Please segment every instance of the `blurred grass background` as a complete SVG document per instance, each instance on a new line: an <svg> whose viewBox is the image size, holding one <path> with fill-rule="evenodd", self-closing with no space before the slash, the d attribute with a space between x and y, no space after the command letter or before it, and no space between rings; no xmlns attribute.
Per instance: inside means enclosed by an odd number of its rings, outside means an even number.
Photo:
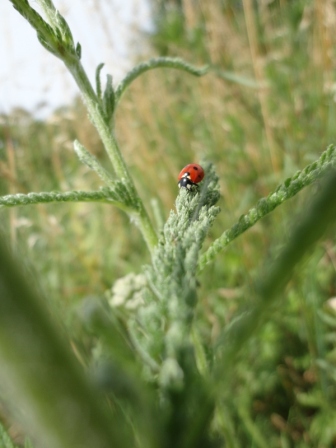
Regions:
<svg viewBox="0 0 336 448"><path fill-rule="evenodd" d="M210 237L216 238L245 212L286 178L317 158L329 143L335 143L336 85L335 73L336 5L335 0L212 0L208 2L185 0L152 0L155 31L146 37L150 45L150 54L139 55L139 60L158 55L179 56L196 65L210 64L211 73L199 79L173 70L154 70L137 79L122 99L116 118L117 134L123 153L150 214L155 217L159 208L163 221L167 218L177 193L176 176L185 164L206 159L214 162L221 181L221 211ZM296 273L279 305L257 339L251 340L244 359L239 363L232 395L224 399L222 413L218 412L215 424L235 446L327 447L336 446L336 318L326 304L335 294L336 255L334 234L330 233ZM33 206L1 210L1 224L46 294L70 330L74 332L72 308L86 296L103 294L118 278L130 272L138 272L149 258L138 231L121 212L108 206L83 203ZM78 98L72 105L59 109L42 122L26 111L17 109L1 117L0 138L0 195L21 192L99 188L100 180L79 162L73 151L72 142L76 138L103 162L109 164L96 133L81 102ZM249 301L249 290L257 273L262 273L264 264L275 257L284 242L292 223L298 220L313 190L313 186L276 210L232 244L202 273L197 317L210 344L240 305Z"/></svg>

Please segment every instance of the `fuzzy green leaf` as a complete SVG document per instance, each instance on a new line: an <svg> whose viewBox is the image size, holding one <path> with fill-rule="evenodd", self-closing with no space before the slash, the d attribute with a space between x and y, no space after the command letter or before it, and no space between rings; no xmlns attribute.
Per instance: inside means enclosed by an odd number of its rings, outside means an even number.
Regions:
<svg viewBox="0 0 336 448"><path fill-rule="evenodd" d="M98 99L101 100L102 98L101 81L100 75L103 68L105 64L103 63L101 63L97 66L95 75L96 87L96 91Z"/></svg>
<svg viewBox="0 0 336 448"><path fill-rule="evenodd" d="M115 106L115 93L113 87L112 80L112 76L108 74L107 76L107 80L103 98L103 107L105 115L107 121L108 123L111 119L113 115Z"/></svg>
<svg viewBox="0 0 336 448"><path fill-rule="evenodd" d="M212 262L221 251L236 238L285 201L291 198L304 188L315 181L330 167L335 165L336 161L336 146L330 145L317 161L309 165L302 170L297 172L293 177L287 179L265 198L260 199L254 208L250 209L248 213L240 217L238 223L234 224L231 228L225 231L209 248L202 256L200 262L200 269L203 269L207 264Z"/></svg>
<svg viewBox="0 0 336 448"><path fill-rule="evenodd" d="M159 57L157 58L153 58L145 62L141 63L132 69L120 83L117 88L115 94L115 101L117 105L122 95L130 84L138 77L143 73L149 70L157 68L171 68L181 70L186 72L195 76L201 76L205 75L209 71L207 66L199 68L187 63L183 60L178 58L164 57Z"/></svg>
<svg viewBox="0 0 336 448"><path fill-rule="evenodd" d="M82 50L81 45L78 41L75 49L78 59L80 60L82 55Z"/></svg>
<svg viewBox="0 0 336 448"><path fill-rule="evenodd" d="M254 301L249 311L238 310L237 318L232 320L231 325L223 333L217 342L222 356L218 358L216 370L217 380L226 382L229 375L233 374L236 358L247 342L261 325L267 320L270 307L274 302L289 280L295 267L305 255L324 234L328 228L336 219L336 202L334 198L334 193L336 189L336 169L332 169L325 175L319 193L314 196L308 209L294 229L286 245L275 262L263 270L259 280L256 284Z"/></svg>
<svg viewBox="0 0 336 448"><path fill-rule="evenodd" d="M36 193L32 192L27 194L17 194L2 196L0 198L0 207L11 207L29 205L44 203L69 202L99 202L112 204L124 210L127 206L127 200L130 204L130 198L126 194L124 185L120 182L115 182L114 188L105 187L97 191L83 191L77 190L65 192L40 192Z"/></svg>
<svg viewBox="0 0 336 448"><path fill-rule="evenodd" d="M178 368L172 371L168 366L179 365L179 353L190 346L189 334L191 330L193 312L197 302L197 276L199 253L208 232L220 210L215 204L219 200L218 179L212 166L208 165L205 169L207 173L206 179L202 183L200 191L191 192L185 189L181 189L176 201L176 211L171 211L169 218L164 226L162 235L152 257L152 265L146 269L147 286L143 293L143 304L137 311L137 316L132 325L132 334L138 345L147 355L162 367L164 383L168 382L166 375L168 371L172 384L176 382L174 387L178 387L179 381ZM167 358L168 365L164 363Z"/></svg>
<svg viewBox="0 0 336 448"><path fill-rule="evenodd" d="M74 148L77 155L80 161L91 169L95 171L102 180L108 185L113 181L112 175L103 168L100 164L97 158L93 155L82 145L76 139L74 142Z"/></svg>

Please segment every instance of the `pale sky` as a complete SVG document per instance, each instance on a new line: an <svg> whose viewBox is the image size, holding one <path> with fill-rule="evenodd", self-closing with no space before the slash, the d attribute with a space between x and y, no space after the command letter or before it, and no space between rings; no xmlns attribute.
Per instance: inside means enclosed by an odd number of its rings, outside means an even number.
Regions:
<svg viewBox="0 0 336 448"><path fill-rule="evenodd" d="M19 106L35 112L39 115L45 115L54 107L69 103L72 97L78 93L77 87L60 60L45 50L38 41L34 30L13 7L9 0L0 0L0 112L8 113L11 108ZM145 49L146 42L137 31L148 32L151 28L150 8L147 0L55 0L54 4L65 17L72 31L75 42L79 41L82 46L82 62L91 80L94 80L96 66L102 62L106 64L102 73L102 79L109 72L117 82L132 66L132 58ZM37 109L40 103L47 103L47 107ZM35 8L36 1L30 0L30 4Z"/></svg>

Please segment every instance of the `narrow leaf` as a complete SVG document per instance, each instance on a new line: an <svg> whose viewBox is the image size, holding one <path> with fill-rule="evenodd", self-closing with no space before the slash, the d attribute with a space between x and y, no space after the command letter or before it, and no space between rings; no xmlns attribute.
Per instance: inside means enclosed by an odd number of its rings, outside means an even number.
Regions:
<svg viewBox="0 0 336 448"><path fill-rule="evenodd" d="M101 79L100 78L101 71L105 64L103 63L101 63L97 66L96 71L95 79L96 81L96 89L97 97L98 97L100 101L102 97L101 83Z"/></svg>

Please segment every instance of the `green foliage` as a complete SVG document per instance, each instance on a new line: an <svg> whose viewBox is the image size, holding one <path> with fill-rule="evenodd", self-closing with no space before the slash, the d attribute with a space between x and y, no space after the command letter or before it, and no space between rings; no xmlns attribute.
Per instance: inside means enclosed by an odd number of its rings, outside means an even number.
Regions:
<svg viewBox="0 0 336 448"><path fill-rule="evenodd" d="M206 183L199 192L192 192L182 189L176 201L176 212L172 211L163 229L159 243L153 254L152 261L152 266L146 269L147 290L137 314L130 318L130 323L133 336L149 357L155 360L155 365L163 365L158 369L164 371L167 357L169 365L174 362L178 367L178 359L181 352L192 349L189 337L195 307L197 303L197 279L198 259L203 243L212 224L219 212L219 208L214 205L219 200L218 180L213 167L208 166ZM163 383L168 387L173 387L165 377L166 373L161 373ZM162 330L162 335L158 337Z"/></svg>
<svg viewBox="0 0 336 448"><path fill-rule="evenodd" d="M143 73L149 70L156 68L171 68L186 71L186 72L195 76L202 76L206 74L209 67L197 68L190 64L178 58L162 57L158 58L153 58L146 62L140 64L133 68L120 83L116 90L116 102L118 102L126 89L130 84L134 80Z"/></svg>
<svg viewBox="0 0 336 448"><path fill-rule="evenodd" d="M2 424L0 422L0 448L17 448L17 445L14 444L8 433ZM26 438L25 437L24 448L34 448L34 447L30 439Z"/></svg>
<svg viewBox="0 0 336 448"><path fill-rule="evenodd" d="M265 198L259 200L256 206L249 211L246 215L241 216L237 224L227 230L213 243L202 257L201 262L201 269L207 263L211 262L219 252L223 250L226 246L245 231L251 227L259 220L272 211L286 200L294 196L305 187L309 185L315 181L330 168L335 165L336 157L336 146L330 145L317 161L307 166L301 171L299 171L291 178L286 179L284 183L278 186L275 191L271 193Z"/></svg>
<svg viewBox="0 0 336 448"><path fill-rule="evenodd" d="M30 393L39 383L61 402L69 403L78 389L62 382L64 361L74 357L68 352L69 343L82 365L76 372L69 366L71 384L85 384L72 409L98 409L106 415L86 425L108 439L110 445L117 436L118 446L189 447L293 446L325 448L335 446L335 313L332 298L335 294L335 242L330 224L335 222L335 178L323 179L335 162L336 147L331 144L321 156L321 150L335 140L333 75L336 65L331 56L334 31L318 2L202 2L170 2L161 8L152 42L166 58L158 57L138 65L114 88L110 74L103 89L101 81L102 63L96 69L96 86L92 88L80 63L81 45L75 46L68 26L50 1L40 1L45 20L24 1L11 1L37 31L44 46L63 60L78 84L99 140L78 103L55 114L54 122L42 123L23 113L4 118L0 150L2 172L0 205L8 207L56 202L94 202L114 205L127 214L110 213L110 208L85 204L10 209L11 214L0 211L20 239L27 241L29 257L34 259L44 287L53 298L47 305L63 315L58 329L46 318L42 302L36 307L35 293L2 250L0 268L5 282L7 264L17 273L7 289L22 286L20 293L6 295L13 314L2 312L0 347L19 384L11 401L28 405L31 420L23 419L25 430L44 442L44 431L56 434L56 446L65 446L67 414L73 424L72 410L48 420L51 412L42 393ZM176 173L185 164L204 156L216 164L204 164L206 175L198 190L177 192ZM58 346L63 360L55 363L52 376L39 356L52 357ZM159 67L184 70L203 79L184 78L174 70L144 73ZM151 257L129 224L129 218L141 229ZM83 427L84 413L75 442L90 446ZM5 169L13 146L18 153L18 166ZM210 65L210 69L199 69L184 63L185 59ZM67 150L73 140L81 165ZM137 190L152 208L147 215ZM60 330L67 334L67 341L57 342ZM75 301L85 296L85 300L73 310ZM14 227L21 220L31 227ZM26 358L29 369L18 368ZM175 199L175 210L165 216ZM23 337L30 349L22 351ZM110 158L113 170L104 168ZM94 381L88 384L82 370ZM97 402L109 404L104 411ZM48 193L26 193L43 189ZM18 324L30 327L26 333ZM150 223L153 214L157 229ZM99 179L107 185L101 189Z"/></svg>
<svg viewBox="0 0 336 448"><path fill-rule="evenodd" d="M16 206L37 204L41 203L64 202L103 202L113 204L123 209L127 207L127 202L131 199L125 199L126 194L124 186L120 181L114 182L113 188L104 187L97 191L93 191L87 192L78 190L65 192L43 192L37 193L19 194L4 196L0 197L0 206L12 207Z"/></svg>
<svg viewBox="0 0 336 448"><path fill-rule="evenodd" d="M97 66L96 71L96 90L97 96L101 101L102 95L101 82L100 75L101 71L103 68L105 64L103 63L101 63Z"/></svg>
<svg viewBox="0 0 336 448"><path fill-rule="evenodd" d="M2 424L0 422L0 447L3 448L15 448L15 446Z"/></svg>
<svg viewBox="0 0 336 448"><path fill-rule="evenodd" d="M115 95L112 83L112 77L111 75L107 75L107 80L103 98L103 108L107 122L109 122L111 119L113 115L115 108Z"/></svg>
<svg viewBox="0 0 336 448"><path fill-rule="evenodd" d="M100 72L103 66L99 65L96 71L96 93L94 90L80 62L80 55L79 46L75 48L71 32L65 20L56 9L51 1L42 0L39 2L47 18L48 23L31 7L27 1L22 1L11 0L14 6L29 22L36 31L40 41L45 48L62 60L77 83L88 111L90 119L96 128L112 164L116 175L125 187L131 202L120 205L124 210L130 214L141 231L150 251L152 251L157 241L157 237L142 201L138 195L114 134L114 129L110 126L116 103L124 91L133 80L145 71L158 67L171 67L180 69L195 75L201 76L206 73L206 69L198 69L178 59L166 58L153 59L136 67L125 78L120 84L115 93L112 84L112 77L108 75L103 99L101 95ZM78 143L74 146L82 162L96 170L104 181L108 180L107 172L100 167L98 163L83 146ZM129 204L133 205L132 210L128 210Z"/></svg>

